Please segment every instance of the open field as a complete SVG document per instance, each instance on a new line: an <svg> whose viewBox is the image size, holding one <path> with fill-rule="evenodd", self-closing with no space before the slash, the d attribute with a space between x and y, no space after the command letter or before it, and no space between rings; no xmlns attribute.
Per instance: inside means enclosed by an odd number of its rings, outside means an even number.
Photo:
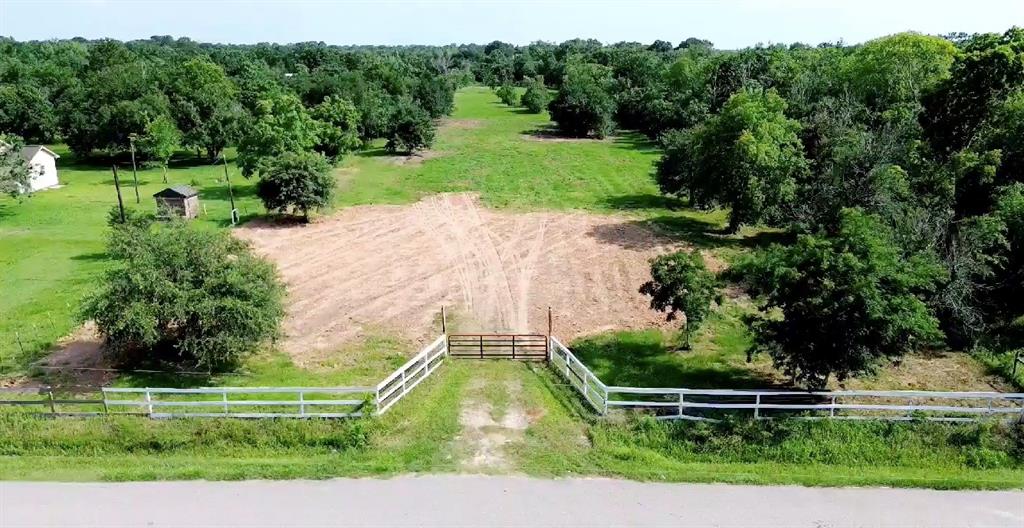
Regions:
<svg viewBox="0 0 1024 528"><path fill-rule="evenodd" d="M764 356L746 363L747 334L742 318L751 304L733 291L694 337L692 351L680 351L674 332L636 291L647 276L647 258L680 245L699 249L713 269L720 270L736 255L773 240L772 231L748 229L737 235L723 235L725 212L697 212L660 196L650 176L657 149L629 133L603 141L555 141L545 135L547 116L526 114L500 105L489 90L473 87L458 92L456 114L442 125L435 150L417 158L394 157L374 148L349 158L336 172L341 183L335 211L306 226L279 226L253 218L261 212L250 181L233 179L246 226L235 230L278 264L290 290L286 340L248 360L238 372L215 376L175 377L140 374L100 377L97 382L139 386L253 385L347 385L374 382L416 351L422 338L437 334L439 306L457 307L449 320L458 330L545 330L547 305L555 310L555 332L609 383L702 387L764 387L787 384ZM364 422L149 421L144 419L48 420L0 414L0 478L99 480L287 478L458 471L547 475L610 475L649 480L986 488L1019 487L1024 475L1013 432L989 425L819 423L794 426L732 424L716 431L631 418L596 420L558 378L538 365L453 361L384 417ZM59 337L74 334L54 361L94 361L98 341L76 330L78 301L108 264L103 249L106 213L115 200L107 167L79 165L65 157L60 169L66 187L37 194L21 203L0 199L0 375L21 374ZM1003 390L1006 386L968 355L952 352L905 359L902 365L856 382L855 388ZM197 185L208 211L197 223L209 229L226 229L227 199L221 166L178 164L170 172L171 182ZM146 197L163 187L158 170L140 171L142 207L152 206ZM134 193L126 187L126 204L134 207ZM12 332L32 337L19 346Z"/></svg>
<svg viewBox="0 0 1024 528"><path fill-rule="evenodd" d="M610 329L637 329L664 326L664 317L648 309L648 301L636 290L649 276L648 259L673 247L674 243L620 216L576 213L509 213L482 208L474 194L441 194L408 206L355 206L311 226L284 228L251 223L235 234L253 242L258 251L276 262L289 288L290 303L283 347L302 364L362 336L367 328L382 328L412 340L430 340L439 332L436 317L441 305L454 308L460 331L546 332L547 307L552 306L557 317L557 334L568 339Z"/></svg>

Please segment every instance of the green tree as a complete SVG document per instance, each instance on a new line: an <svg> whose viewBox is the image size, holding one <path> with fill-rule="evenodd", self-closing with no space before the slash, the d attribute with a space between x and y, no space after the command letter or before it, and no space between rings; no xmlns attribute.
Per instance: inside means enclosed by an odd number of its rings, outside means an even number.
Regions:
<svg viewBox="0 0 1024 528"><path fill-rule="evenodd" d="M56 114L52 105L43 92L34 85L23 83L8 85L0 85L0 130L17 135L30 142L46 143L52 140L57 132L57 121Z"/></svg>
<svg viewBox="0 0 1024 528"><path fill-rule="evenodd" d="M550 95L541 77L537 77L528 83L525 91L520 99L520 104L532 113L540 113L545 110L550 100Z"/></svg>
<svg viewBox="0 0 1024 528"><path fill-rule="evenodd" d="M450 114L454 107L454 98L455 88L452 82L447 77L438 75L422 76L416 83L413 90L413 99L433 118L438 118Z"/></svg>
<svg viewBox="0 0 1024 528"><path fill-rule="evenodd" d="M28 163L21 155L23 144L22 139L16 136L0 134L0 194L6 194L12 197L17 197L31 188L29 186L32 175L32 170Z"/></svg>
<svg viewBox="0 0 1024 528"><path fill-rule="evenodd" d="M517 100L517 96L515 88L510 84L507 83L502 85L494 91L496 94L503 103L508 106L516 106Z"/></svg>
<svg viewBox="0 0 1024 528"><path fill-rule="evenodd" d="M254 255L247 244L225 232L193 228L181 221L155 225L143 222L112 233L111 253L116 259L115 265L103 275L99 289L85 301L83 317L93 320L106 339L107 350L123 365L131 366L164 362L199 366L213 370L222 370L233 366L267 340L276 336L283 313L282 303L283 289L273 265ZM116 237L131 237L131 244L116 243Z"/></svg>
<svg viewBox="0 0 1024 528"><path fill-rule="evenodd" d="M163 182L167 184L167 170L170 159L181 146L181 135L171 118L160 116L146 125L144 135L140 138L138 145L141 153L147 158L159 164L163 170Z"/></svg>
<svg viewBox="0 0 1024 528"><path fill-rule="evenodd" d="M652 309L667 313L667 320L671 321L677 318L677 313L683 313L684 348L690 348L690 334L698 329L710 311L711 302L716 298L716 281L714 275L707 269L699 252L693 251L683 251L657 257L651 263L651 279L640 287L640 293L651 297L650 305Z"/></svg>
<svg viewBox="0 0 1024 528"><path fill-rule="evenodd" d="M258 102L256 111L250 123L245 126L245 131L238 146L238 164L244 177L250 177L261 170L268 161L287 152L303 152L311 150L317 143L320 126L309 114L298 98L293 94L273 93L270 98Z"/></svg>
<svg viewBox="0 0 1024 528"><path fill-rule="evenodd" d="M327 96L324 101L311 110L311 115L320 125L316 150L335 162L340 160L344 155L357 149L361 143L358 131L360 120L359 112L349 100Z"/></svg>
<svg viewBox="0 0 1024 528"><path fill-rule="evenodd" d="M294 212L299 213L308 221L310 209L319 209L329 206L335 189L336 181L330 171L330 165L324 156L317 153L304 152L300 153L288 152L270 159L267 163L265 169L260 172L260 178L257 184L257 194L268 211L276 211L282 213Z"/></svg>
<svg viewBox="0 0 1024 528"><path fill-rule="evenodd" d="M855 49L843 64L841 74L843 79L859 99L872 108L885 110L904 103L917 106L921 94L929 90L948 77L956 52L955 46L946 39L913 33L901 33L870 41Z"/></svg>
<svg viewBox="0 0 1024 528"><path fill-rule="evenodd" d="M784 217L784 209L793 198L797 183L809 170L799 138L800 124L784 115L786 104L774 91L741 91L730 98L720 113L701 125L685 132L668 135L665 142L665 151L657 169L658 182L663 192L673 195L688 195L692 204L697 207L710 207L721 204L731 207L729 225L734 233L742 224L762 222L777 223Z"/></svg>
<svg viewBox="0 0 1024 528"><path fill-rule="evenodd" d="M388 134L388 140L385 147L388 152L405 152L409 153L428 148L432 145L435 137L435 126L428 113L410 100L402 99L396 109L391 128Z"/></svg>
<svg viewBox="0 0 1024 528"><path fill-rule="evenodd" d="M852 375L868 372L883 358L898 358L941 338L937 320L924 300L945 277L945 271L934 255L925 253L906 255L893 243L891 230L876 218L857 209L849 209L843 212L838 232L832 237L801 235L792 247L774 246L741 265L754 293L763 295L765 315L750 322L755 339L750 354L767 353L786 374L812 388L823 388L831 375L843 380Z"/></svg>
<svg viewBox="0 0 1024 528"><path fill-rule="evenodd" d="M237 88L219 65L202 58L193 58L178 65L171 70L166 90L177 125L182 133L184 144L205 149L208 159L214 159L227 144L234 140L242 111L237 99Z"/></svg>
<svg viewBox="0 0 1024 528"><path fill-rule="evenodd" d="M551 117L563 134L574 137L585 137L591 135L602 139L614 129L613 117L615 110L615 102L610 93L612 81L610 68L598 64L574 62L567 65L563 80L556 96L549 104L549 110Z"/></svg>

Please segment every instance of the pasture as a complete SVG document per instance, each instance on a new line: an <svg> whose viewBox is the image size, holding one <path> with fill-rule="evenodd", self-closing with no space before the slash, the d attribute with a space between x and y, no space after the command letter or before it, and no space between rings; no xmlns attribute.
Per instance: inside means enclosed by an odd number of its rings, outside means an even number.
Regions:
<svg viewBox="0 0 1024 528"><path fill-rule="evenodd" d="M190 378L131 373L103 380L122 385L339 385L367 383L394 369L439 331L437 312L442 304L453 308L449 323L457 329L543 331L547 305L555 309L555 335L575 340L571 347L607 382L644 386L753 387L784 386L788 381L763 357L747 362L744 354L750 339L742 320L752 301L730 288L687 352L679 349L675 332L636 290L647 277L649 257L679 247L699 248L710 268L721 270L737 255L774 240L775 232L755 229L725 235L725 212L698 212L660 195L650 173L659 150L639 135L627 133L601 141L552 138L546 114L530 114L502 105L488 88L470 87L457 92L455 113L442 122L434 149L412 157L388 155L379 144L350 157L335 172L340 183L334 209L307 226L281 226L264 220L253 186L228 163L244 224L233 231L277 264L290 292L284 338L230 374ZM818 424L772 430L760 436L738 424L721 430L690 430L643 419L598 422L558 377L537 365L454 361L421 387L420 396L371 422L250 425L208 422L142 422L129 418L66 422L0 415L0 478L121 479L322 477L424 471L525 472L544 475L594 474L646 479L835 485L877 484L938 487L1011 487L1020 482L1021 468L1008 454L1013 432L982 426ZM64 336L88 357L62 357L103 367L96 338L76 332L78 303L109 263L103 249L107 212L116 202L109 167L80 164L60 148L62 188L38 193L20 203L0 197L0 376L20 384L33 363L47 356ZM908 358L903 365L858 382L860 388L1005 390L1009 386L964 353L944 353ZM228 196L222 166L197 163L184 154L171 166L170 182L196 186L205 211L196 222L208 229L228 229ZM127 207L153 208L151 195L164 186L159 168L139 171L141 204L135 204L130 171L120 165Z"/></svg>

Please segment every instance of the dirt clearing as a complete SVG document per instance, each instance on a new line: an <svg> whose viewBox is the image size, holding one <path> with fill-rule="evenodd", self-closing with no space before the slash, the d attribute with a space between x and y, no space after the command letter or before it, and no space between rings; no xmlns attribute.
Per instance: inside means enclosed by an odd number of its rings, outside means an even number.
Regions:
<svg viewBox="0 0 1024 528"><path fill-rule="evenodd" d="M362 337L366 328L388 329L412 340L424 340L439 332L437 317L441 305L451 308L459 331L546 331L546 309L551 305L556 316L555 334L567 339L604 330L646 328L665 325L664 318L648 308L648 300L637 292L640 285L649 278L649 258L674 248L672 243L622 216L575 213L514 213L484 209L475 194L442 194L405 206L356 206L308 226L276 227L256 222L234 231L239 236L253 242L257 250L277 263L290 293L283 346L300 364L322 358L345 343Z"/></svg>

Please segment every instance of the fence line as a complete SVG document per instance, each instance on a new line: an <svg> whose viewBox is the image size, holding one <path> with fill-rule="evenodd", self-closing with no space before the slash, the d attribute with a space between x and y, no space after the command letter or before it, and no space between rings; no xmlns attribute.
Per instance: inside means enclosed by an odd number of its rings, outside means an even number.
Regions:
<svg viewBox="0 0 1024 528"><path fill-rule="evenodd" d="M557 339L551 337L551 364L599 414L606 414L610 408L653 410L660 419L708 420L727 412L752 411L754 418L796 417L806 419L837 419L856 420L871 419L904 420L924 419L940 421L972 421L984 418L1024 419L1024 393L909 391L881 391L875 390L843 391L746 390L624 387L606 385Z"/></svg>
<svg viewBox="0 0 1024 528"><path fill-rule="evenodd" d="M214 387L192 388L137 388L101 387L96 394L99 398L83 399L56 399L53 387L0 388L2 395L44 397L18 399L7 396L0 398L0 406L42 407L42 414L54 416L67 415L137 415L158 418L226 417L235 418L348 418L383 414L438 368L447 352L447 336L443 334L375 386L332 387ZM86 407L88 411L68 412L62 406Z"/></svg>

